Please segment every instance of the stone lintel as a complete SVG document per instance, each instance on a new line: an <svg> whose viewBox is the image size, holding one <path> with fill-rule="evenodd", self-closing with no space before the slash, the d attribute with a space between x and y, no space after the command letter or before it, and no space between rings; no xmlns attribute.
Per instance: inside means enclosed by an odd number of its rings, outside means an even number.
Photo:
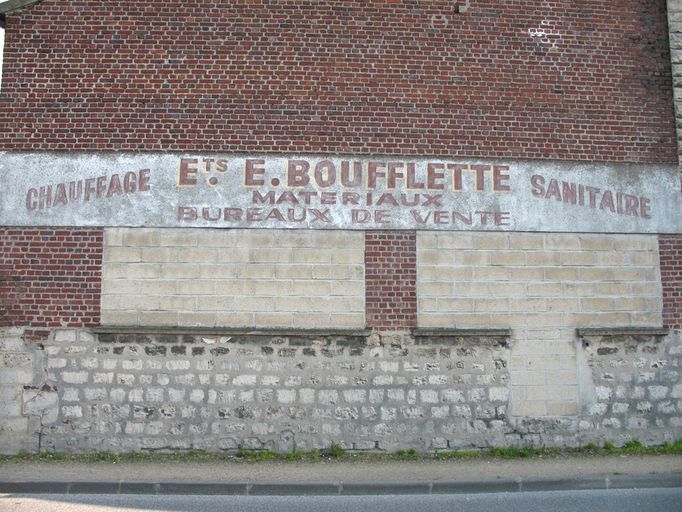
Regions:
<svg viewBox="0 0 682 512"><path fill-rule="evenodd" d="M100 326L90 329L96 334L128 334L151 335L193 335L200 336L204 335L217 336L260 336L264 337L283 336L333 336L356 337L366 337L371 334L371 330L345 329L296 329L286 328L258 329L222 327L206 328L202 327L134 326Z"/></svg>
<svg viewBox="0 0 682 512"><path fill-rule="evenodd" d="M580 328L576 329L577 336L582 338L587 337L612 337L614 338L628 336L665 336L669 333L669 329L656 327L615 327L613 328Z"/></svg>
<svg viewBox="0 0 682 512"><path fill-rule="evenodd" d="M512 329L468 329L446 328L416 328L411 331L413 336L416 338L423 337L510 337L512 333Z"/></svg>

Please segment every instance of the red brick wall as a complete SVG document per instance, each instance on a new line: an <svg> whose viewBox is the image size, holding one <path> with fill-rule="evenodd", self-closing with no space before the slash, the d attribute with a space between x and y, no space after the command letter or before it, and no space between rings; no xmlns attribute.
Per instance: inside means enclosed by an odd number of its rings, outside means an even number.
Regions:
<svg viewBox="0 0 682 512"><path fill-rule="evenodd" d="M663 326L676 329L682 329L682 234L677 235L663 235L659 236L659 248L661 271L661 276L663 291Z"/></svg>
<svg viewBox="0 0 682 512"><path fill-rule="evenodd" d="M28 337L39 338L45 336L52 327L78 327L98 324L100 316L101 272L103 245L103 229L85 228L16 228L0 227L0 326L26 326Z"/></svg>
<svg viewBox="0 0 682 512"><path fill-rule="evenodd" d="M454 1L270 0L185 2L177 0L49 0L7 16L3 90L0 100L0 148L21 150L74 149L288 152L339 152L418 155L542 158L607 161L676 162L676 155L665 0L618 0L598 2L567 0L473 1L467 14L457 14Z"/></svg>
<svg viewBox="0 0 682 512"><path fill-rule="evenodd" d="M416 231L366 231L365 236L365 305L367 326L380 331L386 331L408 329L417 325L416 258Z"/></svg>

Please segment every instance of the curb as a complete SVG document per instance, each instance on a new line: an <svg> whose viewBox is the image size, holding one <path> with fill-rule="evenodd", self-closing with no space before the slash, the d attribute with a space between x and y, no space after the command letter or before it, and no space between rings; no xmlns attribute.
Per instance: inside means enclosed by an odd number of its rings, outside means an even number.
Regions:
<svg viewBox="0 0 682 512"><path fill-rule="evenodd" d="M452 481L427 481L317 482L195 482L168 481L164 482L116 481L0 481L0 493L7 494L139 494L162 495L228 495L251 496L308 496L397 495L466 494L582 490L598 490L652 488L682 488L682 474L620 476L577 479L526 479L470 482Z"/></svg>

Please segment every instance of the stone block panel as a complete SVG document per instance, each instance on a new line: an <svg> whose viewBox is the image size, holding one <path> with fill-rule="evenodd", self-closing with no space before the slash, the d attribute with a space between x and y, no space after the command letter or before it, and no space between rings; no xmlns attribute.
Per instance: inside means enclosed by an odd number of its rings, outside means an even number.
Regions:
<svg viewBox="0 0 682 512"><path fill-rule="evenodd" d="M660 326L662 315L661 288L657 237L644 235L617 235L506 233L445 233L419 232L418 237L418 320L420 327L447 327L470 328L487 327L512 329L512 414L520 416L576 415L578 391L576 380L577 364L574 342L576 328L618 326ZM550 387L558 370L567 376L556 390Z"/></svg>
<svg viewBox="0 0 682 512"><path fill-rule="evenodd" d="M660 325L662 306L657 242L655 236L629 235L606 235L497 233L445 233L419 232L418 237L418 265L419 325L423 327L512 327L531 334L541 317L552 317L558 329L571 329L579 327L620 325Z"/></svg>
<svg viewBox="0 0 682 512"><path fill-rule="evenodd" d="M102 322L106 324L133 325L260 327L365 327L364 272L364 234L337 231L217 230L124 228L106 230L103 273Z"/></svg>

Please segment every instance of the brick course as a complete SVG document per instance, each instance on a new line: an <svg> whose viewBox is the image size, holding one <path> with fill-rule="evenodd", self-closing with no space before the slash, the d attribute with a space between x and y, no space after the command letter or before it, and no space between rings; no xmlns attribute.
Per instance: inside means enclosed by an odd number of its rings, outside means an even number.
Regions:
<svg viewBox="0 0 682 512"><path fill-rule="evenodd" d="M365 297L367 326L380 331L403 330L416 326L417 316L417 292L416 288L417 270L416 231L367 231L365 235Z"/></svg>
<svg viewBox="0 0 682 512"><path fill-rule="evenodd" d="M682 234L680 235L661 235L659 238L659 245L660 263L663 298L663 326L675 329L682 329Z"/></svg>
<svg viewBox="0 0 682 512"><path fill-rule="evenodd" d="M1 98L0 148L19 150L142 150L303 152L539 158L603 161L676 162L676 152L665 0L575 3L571 0L553 1L551 7L533 0L511 2L476 0L465 15L458 14L453 2L280 1L204 2L189 9L182 1L86 0L75 2L48 0L7 17L3 89Z"/></svg>
<svg viewBox="0 0 682 512"><path fill-rule="evenodd" d="M78 327L98 325L100 317L101 270L103 243L103 233L102 229L82 228L22 228L0 227L0 326L25 326L27 337L44 338L53 327Z"/></svg>

